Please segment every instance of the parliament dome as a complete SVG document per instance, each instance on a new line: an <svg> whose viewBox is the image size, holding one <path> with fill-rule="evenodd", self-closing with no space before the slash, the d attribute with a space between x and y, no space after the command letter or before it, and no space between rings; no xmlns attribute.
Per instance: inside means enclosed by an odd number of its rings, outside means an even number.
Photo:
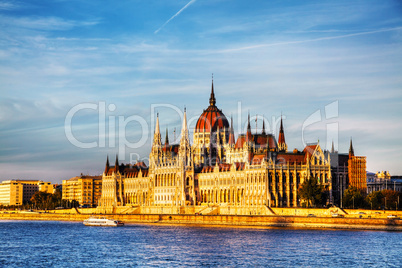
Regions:
<svg viewBox="0 0 402 268"><path fill-rule="evenodd" d="M204 110L197 121L195 129L195 133L198 133L216 131L218 128L222 130L225 129L223 128L228 129L229 127L229 123L227 119L221 110L216 107L216 101L214 93L213 81L212 83L211 96L210 95L209 103L210 103L209 107L205 110Z"/></svg>

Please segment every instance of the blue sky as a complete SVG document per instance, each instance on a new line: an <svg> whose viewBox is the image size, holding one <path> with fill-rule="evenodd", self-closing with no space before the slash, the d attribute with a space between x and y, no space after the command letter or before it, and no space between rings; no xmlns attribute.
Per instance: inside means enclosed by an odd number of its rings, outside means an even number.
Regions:
<svg viewBox="0 0 402 268"><path fill-rule="evenodd" d="M356 155L367 156L367 171L389 170L392 175L402 175L402 3L398 1L220 1L213 0L183 1L10 1L0 1L0 179L41 179L57 183L81 173L94 175L102 173L107 155L112 158L118 153L127 163L132 152L145 159L149 155L154 115L159 111L162 134L168 126L171 140L180 133L182 109L186 106L191 130L203 109L207 108L213 72L217 105L228 117L233 116L236 133L243 131L249 110L252 117L258 114L257 128L261 128L263 115L270 130L277 135L279 118L283 113L286 139L289 149L302 149L305 143L319 141L323 148L329 148L327 140L335 140L335 147L341 152L348 152L350 138L352 137ZM66 117L77 104L87 108L90 102L96 109L78 109L71 121L72 135L80 142L97 142L97 147L85 149L75 146L66 134ZM121 154L122 136L131 144L142 144L137 148L126 148ZM104 115L106 120L99 133L99 112L106 106ZM127 122L123 130L120 126L119 118ZM321 120L312 120L312 114L321 115Z"/></svg>

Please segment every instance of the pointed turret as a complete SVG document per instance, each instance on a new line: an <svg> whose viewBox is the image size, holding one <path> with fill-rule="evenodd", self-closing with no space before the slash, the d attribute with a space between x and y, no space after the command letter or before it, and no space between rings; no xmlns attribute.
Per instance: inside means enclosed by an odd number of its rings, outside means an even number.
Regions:
<svg viewBox="0 0 402 268"><path fill-rule="evenodd" d="M169 146L170 148L169 143L168 132L168 128L166 128L166 131L165 144L164 144L162 149L165 153L169 151ZM166 157L166 154L165 155Z"/></svg>
<svg viewBox="0 0 402 268"><path fill-rule="evenodd" d="M332 142L332 146L331 151L332 154L335 153L334 144L333 140Z"/></svg>
<svg viewBox="0 0 402 268"><path fill-rule="evenodd" d="M150 167L153 167L154 165L158 165L159 163L162 151L162 145L160 129L159 118L159 114L157 114L157 115L154 134L152 146L150 156L150 163L149 161Z"/></svg>
<svg viewBox="0 0 402 268"><path fill-rule="evenodd" d="M279 151L284 152L288 151L287 150L287 145L285 141L285 137L284 133L283 124L282 116L281 115L281 120L279 133L278 142L278 147Z"/></svg>
<svg viewBox="0 0 402 268"><path fill-rule="evenodd" d="M107 155L107 159L104 173L107 174L109 170L110 166L109 163L109 159Z"/></svg>
<svg viewBox="0 0 402 268"><path fill-rule="evenodd" d="M181 139L183 139L183 135L187 134L188 135L187 123L186 112L186 108L184 108L183 122L182 127L181 135Z"/></svg>
<svg viewBox="0 0 402 268"><path fill-rule="evenodd" d="M263 116L263 120L262 133L264 135L266 135L265 126L265 121Z"/></svg>
<svg viewBox="0 0 402 268"><path fill-rule="evenodd" d="M215 106L216 102L215 96L214 93L213 76L212 78L212 82L211 91L210 99L209 100L210 106Z"/></svg>
<svg viewBox="0 0 402 268"><path fill-rule="evenodd" d="M234 146L235 144L235 139L233 125L233 118L231 117L230 133L229 134L229 145Z"/></svg>
<svg viewBox="0 0 402 268"><path fill-rule="evenodd" d="M186 109L184 109L183 124L182 126L181 137L179 148L179 158L182 159L184 164L187 165L189 164L189 160L191 160L191 155L190 157L191 150L188 132L187 123L186 113Z"/></svg>
<svg viewBox="0 0 402 268"><path fill-rule="evenodd" d="M354 156L354 151L352 142L352 138L351 137L350 141L349 156Z"/></svg>
<svg viewBox="0 0 402 268"><path fill-rule="evenodd" d="M159 119L159 113L157 113L157 118L155 128L154 134L160 134Z"/></svg>
<svg viewBox="0 0 402 268"><path fill-rule="evenodd" d="M165 141L165 145L169 145L168 131L168 128L166 128L166 134Z"/></svg>
<svg viewBox="0 0 402 268"><path fill-rule="evenodd" d="M119 172L119 165L118 156L116 153L116 158L114 170L115 173Z"/></svg>
<svg viewBox="0 0 402 268"><path fill-rule="evenodd" d="M152 146L152 150L153 150L155 154L156 152L161 145L161 136L159 124L159 114L157 114L157 116L155 128L153 142Z"/></svg>
<svg viewBox="0 0 402 268"><path fill-rule="evenodd" d="M247 129L246 138L246 142L251 142L252 140L251 128L250 123L250 114L248 114L248 122Z"/></svg>

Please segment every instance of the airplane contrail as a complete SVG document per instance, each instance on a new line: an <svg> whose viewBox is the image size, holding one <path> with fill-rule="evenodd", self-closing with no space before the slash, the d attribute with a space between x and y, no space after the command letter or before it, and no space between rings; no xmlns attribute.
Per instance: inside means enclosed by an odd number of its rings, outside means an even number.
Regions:
<svg viewBox="0 0 402 268"><path fill-rule="evenodd" d="M181 9L174 15L168 20L158 29L153 33L156 34L165 26L172 20L176 17L189 6L195 2L197 0L192 0L189 2Z"/></svg>

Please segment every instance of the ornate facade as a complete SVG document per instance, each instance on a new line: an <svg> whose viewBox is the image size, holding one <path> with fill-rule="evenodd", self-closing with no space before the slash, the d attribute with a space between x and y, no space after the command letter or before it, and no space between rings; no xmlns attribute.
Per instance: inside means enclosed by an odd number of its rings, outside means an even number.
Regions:
<svg viewBox="0 0 402 268"><path fill-rule="evenodd" d="M157 118L148 168L143 162L132 165L119 165L117 158L115 166L111 167L108 160L103 174L102 193L99 207L103 208L120 206L158 208L170 208L170 212L180 213L183 207L197 207L200 213L208 211L211 207L230 208L237 213L251 213L251 208L266 207L296 207L301 204L297 194L297 189L304 180L312 176L316 177L326 190L328 198L327 202L330 203L332 198L331 169L329 156L325 156L319 144L310 144L302 151L287 152L282 118L278 143L273 134L266 133L264 124L261 133L251 133L250 118L248 118L247 132L239 135L236 141L233 127L223 113L216 105L213 82L208 108L203 111L196 124L192 146L190 143L185 110L179 144L170 144L166 134L165 143L162 143L158 116Z"/></svg>

